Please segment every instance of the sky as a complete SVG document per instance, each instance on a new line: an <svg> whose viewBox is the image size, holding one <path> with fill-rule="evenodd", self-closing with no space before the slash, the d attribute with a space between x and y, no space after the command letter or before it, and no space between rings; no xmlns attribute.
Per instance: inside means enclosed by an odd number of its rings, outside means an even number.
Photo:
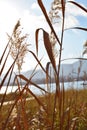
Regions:
<svg viewBox="0 0 87 130"><path fill-rule="evenodd" d="M7 32L10 36L16 23L18 19L21 19L21 26L23 27L24 33L28 33L29 34L28 41L31 46L29 46L29 50L33 50L31 51L35 52L35 30L38 28L42 28L48 32L50 32L50 29L40 8L37 3L37 0L0 0L0 58L6 45L8 40L7 39ZM87 39L87 32L82 31L78 30L68 30L64 32L63 48L62 59L77 57L81 57L83 49L83 45L84 43ZM84 12L80 10L80 9L73 5L68 3L66 6L66 11L65 28L68 28L77 26L86 27L87 29L87 13ZM26 71L34 68L36 64L35 60L31 54L29 53L28 53L25 58L25 63L23 64L22 71ZM46 64L49 60L46 54L42 40L40 40L39 47L39 59L43 58L42 59L41 63L45 66ZM52 0L43 0L44 5L48 13L50 10ZM87 0L73 0L79 3L86 8L87 8ZM55 25L55 29L58 35L59 37L60 35L60 25ZM5 70L6 69L7 69L11 63L12 61L12 60L10 56L9 59L7 62ZM71 62L70 60L69 62ZM17 69L16 67L15 69Z"/></svg>

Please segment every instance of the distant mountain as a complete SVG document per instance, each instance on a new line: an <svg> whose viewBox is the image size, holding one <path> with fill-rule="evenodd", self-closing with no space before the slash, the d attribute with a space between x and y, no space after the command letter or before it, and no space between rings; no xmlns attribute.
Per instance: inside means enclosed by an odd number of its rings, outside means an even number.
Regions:
<svg viewBox="0 0 87 130"><path fill-rule="evenodd" d="M73 78L76 79L74 78L78 79L79 77L79 80L84 77L85 74L86 76L86 81L87 79L87 60L82 60L75 62L71 64L62 64L61 66L60 73L60 77L61 77L63 72L63 77L64 77L68 80L67 78L69 77L70 79L70 76L73 80Z"/></svg>
<svg viewBox="0 0 87 130"><path fill-rule="evenodd" d="M15 75L17 74L13 73L12 73L10 81L10 84L12 84L15 78ZM10 77L10 74L7 75L9 76L7 76L5 81L4 84L5 85L7 85L8 82ZM4 78L5 74L1 75L0 80L0 84L3 78Z"/></svg>
<svg viewBox="0 0 87 130"><path fill-rule="evenodd" d="M64 81L75 80L80 80L84 78L87 80L87 60L80 60L82 61L77 61L71 64L61 64L60 71L60 80L61 82L64 78ZM46 82L45 79L46 79L46 75L44 71L40 69L38 70L36 70L34 75L32 77L32 81L39 84L39 83L42 84ZM50 65L49 75L51 76L51 82L54 82L54 74L53 67ZM30 70L22 73L25 77L29 79L31 77L33 70ZM12 75L10 84L12 84L15 76L14 72ZM6 80L4 85L6 85L9 78L9 75ZM4 76L0 77L3 78L3 77ZM21 82L24 83L24 81Z"/></svg>

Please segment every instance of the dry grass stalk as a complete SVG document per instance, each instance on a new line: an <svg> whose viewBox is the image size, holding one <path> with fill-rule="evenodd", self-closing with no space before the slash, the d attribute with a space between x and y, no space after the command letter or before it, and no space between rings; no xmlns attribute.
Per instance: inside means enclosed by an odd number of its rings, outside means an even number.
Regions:
<svg viewBox="0 0 87 130"><path fill-rule="evenodd" d="M27 44L26 39L27 41L28 34L26 34L22 36L22 29L20 28L21 24L20 26L20 21L19 19L15 26L13 31L13 35L11 36L8 35L8 38L12 40L10 40L9 48L11 48L10 53L14 61L18 54L18 57L16 61L17 67L18 65L18 68L19 72L22 68L22 64L24 63L24 58L27 52L28 52L28 48L29 44Z"/></svg>

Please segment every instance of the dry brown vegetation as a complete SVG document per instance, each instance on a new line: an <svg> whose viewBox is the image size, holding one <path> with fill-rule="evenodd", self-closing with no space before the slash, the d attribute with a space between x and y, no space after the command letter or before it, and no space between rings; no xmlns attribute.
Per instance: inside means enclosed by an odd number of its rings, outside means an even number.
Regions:
<svg viewBox="0 0 87 130"><path fill-rule="evenodd" d="M4 94L2 95L0 109L0 130L53 130L86 130L87 128L87 89L79 90L72 89L65 91L64 85L64 81L60 87L60 82L59 78L61 62L62 48L64 35L65 11L65 4L68 4L64 1L66 0L61 0L60 3L61 6L59 6L61 10L62 24L61 32L61 36L60 40L59 37L56 33L51 22L53 21L51 21L41 0L37 0L37 1L50 28L52 36L53 39L48 39L50 38L49 33L42 29L41 28L37 29L35 33L36 47L37 54L36 54L30 50L27 52L31 53L37 62L37 66L35 67L31 76L28 80L24 75L18 74L20 75L15 75L14 82L16 82L18 88L15 92L14 102L11 104L4 105L5 100L7 96L7 89L8 89L11 77L16 63L18 64L18 69L20 70L22 63L21 61L19 65L19 62L19 60L24 60L19 58L21 54L20 50L17 50L16 54L14 56L12 50L14 46L13 47L10 43L12 42L14 35L17 41L17 45L19 45L19 37L15 36L15 32L18 29L16 25L15 27L15 31L13 29L13 34L9 38L9 40L4 50L0 60L1 66L0 75L2 75L7 61L10 54L12 54L14 59L13 63L12 63L7 71L6 71L4 76L1 82L0 89L2 88L5 81L8 75L10 75L6 86L6 90ZM43 31L43 40L44 46L49 57L50 62L46 66L46 70L43 66L38 58L38 45L39 31ZM46 79L47 91L41 88L40 85L33 83L31 80L34 74L37 67L38 66L40 66L43 71L44 71L46 75ZM52 64L54 71L55 82L56 88L55 93L50 93L50 88L51 84L48 84L48 80L50 79L49 70L49 64L51 63ZM30 85L34 85L37 88L46 93L41 97L40 97L36 95L31 91L29 87ZM59 45L58 63L56 63L54 51L53 47L55 43ZM70 1L69 2L84 11L84 13L87 13L87 9L76 2ZM72 29L79 29L83 31L87 31L87 28L81 27L73 27ZM25 53L27 49L27 44L23 44L25 48L22 48L24 53L23 58L25 55ZM24 86L22 88L20 80L24 80L26 82ZM32 97L31 100L27 100L26 96L23 95L25 94ZM26 35L21 39L21 40L25 41ZM54 38L54 44L51 44L51 43ZM8 50L7 57L5 57L5 55ZM9 45L10 45L10 49L8 51ZM79 59L83 59L85 58L81 58ZM87 60L86 57L85 60Z"/></svg>

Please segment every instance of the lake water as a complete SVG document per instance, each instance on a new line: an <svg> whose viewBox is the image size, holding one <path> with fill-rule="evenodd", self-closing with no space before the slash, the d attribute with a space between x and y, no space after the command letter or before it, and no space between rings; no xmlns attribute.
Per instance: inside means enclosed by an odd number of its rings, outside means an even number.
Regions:
<svg viewBox="0 0 87 130"><path fill-rule="evenodd" d="M64 84L64 88L67 89L74 88L79 89L83 89L85 86L87 89L87 85L83 86L83 81L78 81L80 82L74 81L76 82L65 82ZM39 95L43 93L43 91L39 89L34 86L30 85L32 86L29 86L30 90L35 94ZM54 92L56 88L55 83L51 83L53 84L49 84L49 90L50 92ZM19 87L15 86L11 87L13 86L9 86L7 92L8 93L13 92ZM47 90L47 85L45 84L39 84L40 87L46 90ZM5 86L1 88L0 93L0 94L5 92L6 88L6 86ZM62 83L60 83L60 86L62 86ZM86 81L86 83L87 83L87 82Z"/></svg>

